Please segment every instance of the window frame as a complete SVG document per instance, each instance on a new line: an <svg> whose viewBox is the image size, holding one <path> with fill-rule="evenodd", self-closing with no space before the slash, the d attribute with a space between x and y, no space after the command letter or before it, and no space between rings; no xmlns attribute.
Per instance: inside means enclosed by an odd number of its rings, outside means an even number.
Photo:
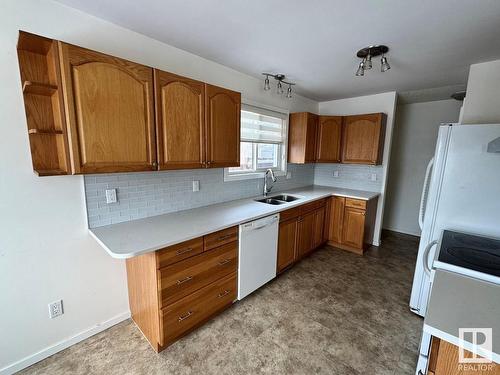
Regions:
<svg viewBox="0 0 500 375"><path fill-rule="evenodd" d="M275 107L253 102L248 100L242 101L241 111L246 111L263 114L262 115L274 116L278 115L283 121L283 125L282 132L283 142L278 144L281 146L281 168L271 168L276 176L286 176L287 172L288 139L288 133L289 111L282 108ZM224 168L224 182L229 181L233 181L263 178L267 168L249 172L244 171L240 172L229 172L230 168ZM248 142L255 144L259 142ZM254 112L257 110L263 112ZM240 138L240 145L242 142Z"/></svg>

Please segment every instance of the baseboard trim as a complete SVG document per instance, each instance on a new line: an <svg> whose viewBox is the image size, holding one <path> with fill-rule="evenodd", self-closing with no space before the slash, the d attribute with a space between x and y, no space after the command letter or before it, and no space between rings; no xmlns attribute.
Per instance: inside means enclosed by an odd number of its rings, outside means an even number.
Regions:
<svg viewBox="0 0 500 375"><path fill-rule="evenodd" d="M10 375L34 364L73 345L86 339L111 327L131 317L130 311L127 311L112 318L104 322L98 324L69 338L63 340L38 352L28 356L3 368L0 369L0 375Z"/></svg>
<svg viewBox="0 0 500 375"><path fill-rule="evenodd" d="M420 237L421 235L422 234L413 232L407 231L406 231L399 229L391 228L385 227L387 228L383 228L383 230L386 230L394 232L399 233L405 234L417 237Z"/></svg>

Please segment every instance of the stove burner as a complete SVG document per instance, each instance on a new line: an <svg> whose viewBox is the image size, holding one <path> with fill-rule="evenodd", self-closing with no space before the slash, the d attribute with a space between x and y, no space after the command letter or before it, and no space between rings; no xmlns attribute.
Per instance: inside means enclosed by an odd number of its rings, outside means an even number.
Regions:
<svg viewBox="0 0 500 375"><path fill-rule="evenodd" d="M500 240L445 230L443 233L438 259L441 262L460 267L479 272L500 277Z"/></svg>

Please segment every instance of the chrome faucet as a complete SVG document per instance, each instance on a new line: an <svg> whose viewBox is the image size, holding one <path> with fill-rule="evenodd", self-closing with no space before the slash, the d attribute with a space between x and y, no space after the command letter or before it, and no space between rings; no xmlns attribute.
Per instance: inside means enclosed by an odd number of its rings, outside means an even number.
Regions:
<svg viewBox="0 0 500 375"><path fill-rule="evenodd" d="M271 178L273 183L277 181L277 180L272 169L267 169L264 176L264 187L263 192L265 197L269 193L270 193L273 187L273 185L272 184L269 188L267 183L268 179L268 174L270 174Z"/></svg>

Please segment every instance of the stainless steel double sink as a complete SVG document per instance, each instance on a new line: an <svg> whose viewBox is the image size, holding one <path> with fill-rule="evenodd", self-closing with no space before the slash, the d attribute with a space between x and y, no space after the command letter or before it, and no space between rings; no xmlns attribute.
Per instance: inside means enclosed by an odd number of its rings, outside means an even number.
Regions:
<svg viewBox="0 0 500 375"><path fill-rule="evenodd" d="M279 205L294 201L299 199L301 198L290 195L286 194L285 194L282 194L274 196L260 199L256 199L255 201L268 204L275 205Z"/></svg>

